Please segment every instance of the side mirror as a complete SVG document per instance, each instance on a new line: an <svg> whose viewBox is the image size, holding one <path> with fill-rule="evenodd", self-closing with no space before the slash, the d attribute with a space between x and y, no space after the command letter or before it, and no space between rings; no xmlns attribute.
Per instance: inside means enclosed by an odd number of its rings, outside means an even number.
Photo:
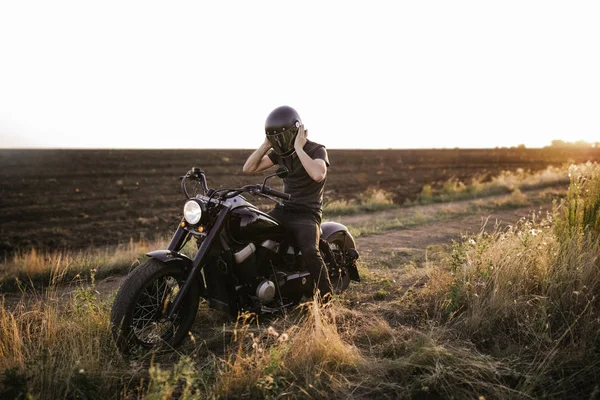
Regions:
<svg viewBox="0 0 600 400"><path fill-rule="evenodd" d="M266 177L263 182L263 188L266 184L267 180L275 176L279 177L280 178L284 178L288 175L289 171L285 166L279 166L275 173Z"/></svg>
<svg viewBox="0 0 600 400"><path fill-rule="evenodd" d="M284 179L289 173L289 169L284 166L279 166L275 173L277 177Z"/></svg>

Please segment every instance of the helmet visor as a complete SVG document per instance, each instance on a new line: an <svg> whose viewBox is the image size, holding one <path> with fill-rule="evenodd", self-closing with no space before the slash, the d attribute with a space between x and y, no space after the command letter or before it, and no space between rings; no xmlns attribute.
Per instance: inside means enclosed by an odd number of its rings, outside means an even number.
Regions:
<svg viewBox="0 0 600 400"><path fill-rule="evenodd" d="M299 128L293 125L292 127L284 131L276 133L271 133L267 132L267 137L272 146L275 153L281 156L288 156L294 153L294 144Z"/></svg>

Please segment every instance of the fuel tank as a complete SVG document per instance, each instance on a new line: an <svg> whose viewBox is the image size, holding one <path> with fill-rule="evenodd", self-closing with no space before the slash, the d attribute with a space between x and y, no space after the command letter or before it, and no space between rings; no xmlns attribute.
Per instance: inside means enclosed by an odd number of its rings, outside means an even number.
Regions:
<svg viewBox="0 0 600 400"><path fill-rule="evenodd" d="M245 205L232 209L228 223L228 230L230 235L236 242L243 243L262 241L269 239L276 240L280 240L284 238L285 232L281 224L269 215L252 206Z"/></svg>

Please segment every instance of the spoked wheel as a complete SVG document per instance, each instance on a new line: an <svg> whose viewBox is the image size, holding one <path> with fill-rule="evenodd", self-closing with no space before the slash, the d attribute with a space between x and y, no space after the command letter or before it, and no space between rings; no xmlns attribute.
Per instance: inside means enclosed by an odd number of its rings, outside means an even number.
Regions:
<svg viewBox="0 0 600 400"><path fill-rule="evenodd" d="M199 303L199 289L197 285L191 286L181 307L172 319L167 319L166 315L169 308L179 291L179 281L182 272L179 266L166 264L152 258L132 272L121 286L114 301L111 316L111 324L114 338L119 349L125 353L130 353L139 349L151 349L163 346L172 347L178 345L185 337L194 321Z"/></svg>
<svg viewBox="0 0 600 400"><path fill-rule="evenodd" d="M355 248L354 240L348 232L338 231L327 239L333 256L339 269L332 271L333 263L328 263L328 268L330 268L329 275L333 289L336 294L340 294L347 289L350 283L350 277L346 266L349 261L350 263L348 250Z"/></svg>

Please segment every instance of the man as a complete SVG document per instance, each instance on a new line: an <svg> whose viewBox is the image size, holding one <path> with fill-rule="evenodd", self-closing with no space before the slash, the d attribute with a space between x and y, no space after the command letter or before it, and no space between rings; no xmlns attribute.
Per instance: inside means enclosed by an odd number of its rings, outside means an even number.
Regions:
<svg viewBox="0 0 600 400"><path fill-rule="evenodd" d="M290 172L284 179L284 192L291 194L291 199L283 202L283 206L277 205L269 214L282 223L285 228L291 235L297 245L322 297L331 293L332 289L325 264L319 251L320 229L322 210L323 194L329 162L327 152L324 146L307 139L307 131L304 127L297 111L288 106L281 106L272 111L268 116L265 123L266 138L262 145L249 156L243 168L243 172L248 174L261 172L275 165L284 165Z"/></svg>

